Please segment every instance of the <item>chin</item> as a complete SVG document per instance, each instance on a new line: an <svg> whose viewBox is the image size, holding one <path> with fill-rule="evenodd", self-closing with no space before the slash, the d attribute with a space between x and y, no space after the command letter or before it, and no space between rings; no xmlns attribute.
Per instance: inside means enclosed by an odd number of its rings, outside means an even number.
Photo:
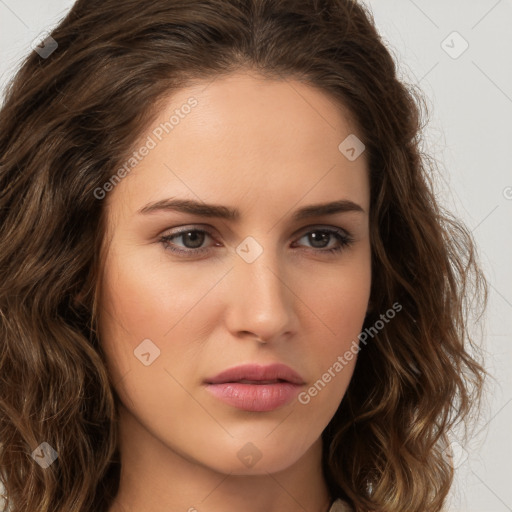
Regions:
<svg viewBox="0 0 512 512"><path fill-rule="evenodd" d="M279 472L285 470L294 464L307 453L308 447L304 448L304 439L298 439L295 443L288 437L287 442L277 438L271 442L263 438L253 441L242 441L238 439L230 440L230 446L217 453L213 452L209 454L209 461L204 461L207 466L223 474L244 475L262 475ZM246 439L250 439L249 435Z"/></svg>

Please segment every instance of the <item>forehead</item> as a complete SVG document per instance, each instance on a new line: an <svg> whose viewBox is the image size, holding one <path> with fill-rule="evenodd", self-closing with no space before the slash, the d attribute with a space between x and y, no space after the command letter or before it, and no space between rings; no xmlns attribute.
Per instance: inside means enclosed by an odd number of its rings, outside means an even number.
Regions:
<svg viewBox="0 0 512 512"><path fill-rule="evenodd" d="M146 146L151 148L109 195L109 206L115 208L121 200L128 211L133 213L148 202L176 196L214 203L235 205L239 209L270 206L288 205L302 201L308 204L345 198L359 203L367 212L369 207L369 185L365 153L352 162L339 150L340 143L356 132L350 113L323 91L294 80L269 80L253 74L239 73L197 83L179 90L160 102L157 117L135 145L134 151Z"/></svg>

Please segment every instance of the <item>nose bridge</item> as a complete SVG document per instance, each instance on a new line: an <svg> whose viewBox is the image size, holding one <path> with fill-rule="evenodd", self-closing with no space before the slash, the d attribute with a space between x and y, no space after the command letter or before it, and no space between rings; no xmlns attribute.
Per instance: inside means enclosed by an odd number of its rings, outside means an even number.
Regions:
<svg viewBox="0 0 512 512"><path fill-rule="evenodd" d="M250 331L265 340L279 335L290 327L290 323L293 313L293 294L286 283L285 268L279 252L271 242L272 236L267 236L265 240L248 237L236 248L238 261L232 273L232 299L230 303L235 324L230 327L240 331Z"/></svg>

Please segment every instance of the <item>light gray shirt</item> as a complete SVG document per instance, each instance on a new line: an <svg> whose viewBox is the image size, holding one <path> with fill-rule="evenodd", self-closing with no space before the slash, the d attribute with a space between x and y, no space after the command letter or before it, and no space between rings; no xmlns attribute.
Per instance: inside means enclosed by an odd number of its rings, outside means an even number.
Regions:
<svg viewBox="0 0 512 512"><path fill-rule="evenodd" d="M352 512L353 510L348 504L340 499L337 499L332 505L328 512Z"/></svg>

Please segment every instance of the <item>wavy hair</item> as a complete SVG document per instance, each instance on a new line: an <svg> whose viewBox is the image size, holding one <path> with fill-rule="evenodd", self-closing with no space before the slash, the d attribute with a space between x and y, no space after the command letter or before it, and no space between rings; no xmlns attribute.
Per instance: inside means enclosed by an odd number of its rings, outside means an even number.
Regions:
<svg viewBox="0 0 512 512"><path fill-rule="evenodd" d="M449 433L479 408L486 376L480 350L468 328L471 312L486 308L488 286L478 261L475 242L463 222L444 210L437 201L433 179L437 171L435 161L421 150L423 96L415 88L399 79L394 59L377 32L370 10L354 0L79 0L51 33L59 47L45 58L30 52L7 89L0 113L0 470L6 506L12 512L106 512L118 490L120 467L116 428L117 400L97 335L97 302L105 229L105 209L94 193L129 156L140 134L155 121L160 103L180 87L245 69L275 80L299 80L320 90L353 115L368 156L371 192L370 227L372 258L371 306L363 328L371 328L396 301L403 309L361 349L351 383L334 417L323 432L323 472L333 497L345 499L358 512L436 512L442 510L453 479L453 468L446 454ZM59 456L49 468L43 470L32 455L43 441L54 447Z"/></svg>

